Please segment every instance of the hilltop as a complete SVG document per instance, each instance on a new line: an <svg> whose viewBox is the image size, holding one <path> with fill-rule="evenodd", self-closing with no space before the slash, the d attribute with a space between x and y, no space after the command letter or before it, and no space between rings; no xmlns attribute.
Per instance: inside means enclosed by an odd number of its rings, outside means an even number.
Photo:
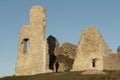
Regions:
<svg viewBox="0 0 120 80"><path fill-rule="evenodd" d="M0 80L120 80L120 76L118 75L120 75L120 71L104 71L108 74L107 75L99 74L94 74L84 75L80 74L83 72L65 72L51 73L41 74L30 76L12 76L1 78Z"/></svg>

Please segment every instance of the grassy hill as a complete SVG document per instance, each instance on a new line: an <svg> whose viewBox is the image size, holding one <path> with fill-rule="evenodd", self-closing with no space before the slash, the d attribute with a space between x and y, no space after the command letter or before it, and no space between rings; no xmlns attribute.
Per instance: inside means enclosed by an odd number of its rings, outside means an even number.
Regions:
<svg viewBox="0 0 120 80"><path fill-rule="evenodd" d="M120 71L104 71L108 74L107 75L97 74L84 75L80 74L83 72L65 72L53 73L41 74L30 76L12 76L1 78L0 80L120 80Z"/></svg>

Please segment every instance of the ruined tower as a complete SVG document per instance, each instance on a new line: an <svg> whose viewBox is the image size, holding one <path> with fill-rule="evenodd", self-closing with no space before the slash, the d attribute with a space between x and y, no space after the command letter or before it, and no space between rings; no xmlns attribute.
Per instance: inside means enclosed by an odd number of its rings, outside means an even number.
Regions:
<svg viewBox="0 0 120 80"><path fill-rule="evenodd" d="M101 70L108 69L112 69L111 64L112 66L111 61L114 61L105 57L108 56L110 59L110 57L112 54L112 50L110 49L109 48L105 42L104 41L101 34L97 29L98 28L92 27L89 28L87 28L83 30L79 43L77 49L77 51L75 59L73 66L73 69L71 70L76 71L88 70L93 69Z"/></svg>
<svg viewBox="0 0 120 80"><path fill-rule="evenodd" d="M46 13L45 8L44 8L40 6L34 6L30 9L30 13L29 15L30 19L30 23L26 25L23 26L21 30L19 42L18 49L18 57L16 67L16 74L14 75L32 75L41 73L45 73L49 72L49 60L48 49L47 40L45 39L45 35L46 19Z"/></svg>

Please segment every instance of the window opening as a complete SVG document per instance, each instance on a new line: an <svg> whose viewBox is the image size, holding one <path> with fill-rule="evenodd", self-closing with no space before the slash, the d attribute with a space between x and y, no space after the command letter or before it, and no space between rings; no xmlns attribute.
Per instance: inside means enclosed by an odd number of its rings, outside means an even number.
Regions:
<svg viewBox="0 0 120 80"><path fill-rule="evenodd" d="M23 54L24 53L28 52L30 44L30 43L29 39L23 39L22 46L23 50Z"/></svg>
<svg viewBox="0 0 120 80"><path fill-rule="evenodd" d="M92 59L92 65L95 69L96 65L96 59Z"/></svg>

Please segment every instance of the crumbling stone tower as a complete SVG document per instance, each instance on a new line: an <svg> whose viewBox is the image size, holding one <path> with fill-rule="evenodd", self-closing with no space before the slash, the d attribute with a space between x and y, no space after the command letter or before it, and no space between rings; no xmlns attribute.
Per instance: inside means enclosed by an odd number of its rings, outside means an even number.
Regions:
<svg viewBox="0 0 120 80"><path fill-rule="evenodd" d="M98 28L92 27L88 28L87 28L83 30L79 43L77 49L77 51L75 59L73 66L73 69L71 70L76 71L88 70L93 69L102 70L106 69L107 70L113 69L113 67L112 63L114 63L112 57L111 59L112 54L112 50L110 49L109 48L105 42L104 41L101 34L97 29Z"/></svg>
<svg viewBox="0 0 120 80"><path fill-rule="evenodd" d="M19 43L18 48L18 57L16 67L16 74L14 75L31 75L36 74L49 72L48 67L49 69L49 60L48 49L47 40L45 39L45 35L46 19L46 15L45 8L44 8L40 6L33 6L30 10L30 23L26 25L23 26L21 30Z"/></svg>

